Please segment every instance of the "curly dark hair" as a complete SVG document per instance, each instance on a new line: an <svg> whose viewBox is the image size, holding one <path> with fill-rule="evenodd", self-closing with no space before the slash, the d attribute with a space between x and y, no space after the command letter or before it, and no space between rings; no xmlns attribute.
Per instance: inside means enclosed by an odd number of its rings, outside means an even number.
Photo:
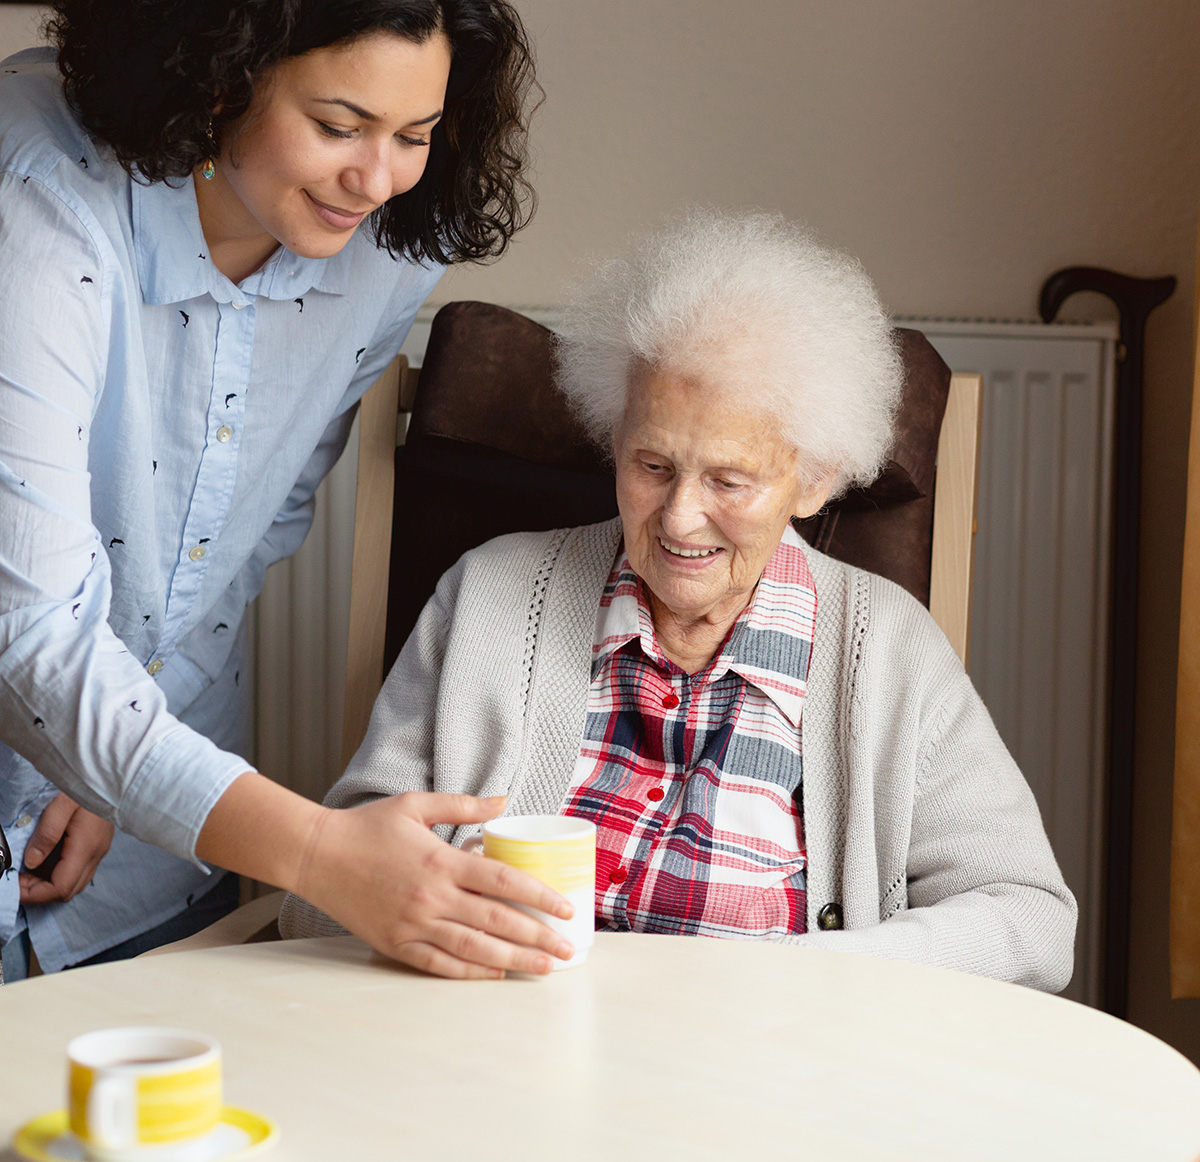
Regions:
<svg viewBox="0 0 1200 1162"><path fill-rule="evenodd" d="M417 185L380 206L371 219L376 243L395 256L446 263L497 258L531 215L535 200L526 172L528 122L542 92L534 77L532 51L520 18L508 0L55 0L45 28L56 47L67 99L88 131L107 144L135 180L153 182L184 178L215 152L212 137L249 110L257 81L282 60L375 31L390 31L420 44L439 31L450 41L452 60L443 117L431 132L427 166Z"/></svg>

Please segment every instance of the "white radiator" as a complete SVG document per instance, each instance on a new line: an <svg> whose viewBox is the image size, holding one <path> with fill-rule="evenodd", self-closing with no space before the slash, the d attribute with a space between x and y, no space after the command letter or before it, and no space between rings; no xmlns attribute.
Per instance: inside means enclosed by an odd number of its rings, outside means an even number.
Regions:
<svg viewBox="0 0 1200 1162"><path fill-rule="evenodd" d="M302 794L319 801L339 775L358 446L358 422L356 418L345 452L317 492L315 523L297 555L268 569L263 589L251 612L252 669L254 674L255 724L254 761L263 772ZM434 310L422 311L402 349L414 367L421 365Z"/></svg>
<svg viewBox="0 0 1200 1162"><path fill-rule="evenodd" d="M985 380L970 661L970 672L1005 741L1032 786L1060 866L1080 906L1075 975L1065 995L1097 1006L1100 1002L1103 926L1104 785L1106 768L1113 423L1115 403L1116 325L913 322L904 324L922 329L954 371L983 373Z"/></svg>
<svg viewBox="0 0 1200 1162"><path fill-rule="evenodd" d="M970 671L1005 740L1032 785L1062 869L1081 906L1075 977L1066 995L1092 1004L1099 1001L1102 913L1103 792L1106 719L1112 428L1116 331L1113 326L904 321L926 333L954 371L984 373L985 391ZM267 774L318 800L338 774L357 439L357 424L346 453L319 492L315 526L297 556L272 568L255 612L256 761ZM420 315L403 349L415 366L421 363L432 311ZM554 323L552 311L526 310L541 322Z"/></svg>

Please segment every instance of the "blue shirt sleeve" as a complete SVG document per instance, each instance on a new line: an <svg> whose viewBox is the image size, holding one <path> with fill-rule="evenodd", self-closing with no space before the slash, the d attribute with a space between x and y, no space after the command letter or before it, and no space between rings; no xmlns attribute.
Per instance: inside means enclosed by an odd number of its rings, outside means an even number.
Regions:
<svg viewBox="0 0 1200 1162"><path fill-rule="evenodd" d="M169 711L163 693L108 625L112 581L107 553L90 514L89 434L97 398L111 374L107 319L111 265L99 239L73 207L37 180L0 174L0 331L0 652L0 739L81 804L131 833L183 857L194 858L195 839L212 805L248 764L180 724Z"/></svg>

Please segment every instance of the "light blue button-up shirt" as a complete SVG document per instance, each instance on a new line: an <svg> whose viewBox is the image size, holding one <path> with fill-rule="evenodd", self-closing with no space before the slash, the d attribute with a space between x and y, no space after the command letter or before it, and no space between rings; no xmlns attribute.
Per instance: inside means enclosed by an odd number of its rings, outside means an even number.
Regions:
<svg viewBox="0 0 1200 1162"><path fill-rule="evenodd" d="M235 286L209 260L192 181L147 186L132 182L105 147L91 140L67 108L49 50L29 50L0 63L0 821L11 842L16 867L40 812L59 788L121 828L92 885L69 903L19 909L16 870L0 878L0 942L27 927L40 961L48 971L86 958L168 918L213 883L193 854L197 834L216 799L250 764L237 754L245 718L238 630L270 564L296 551L311 523L314 491L344 446L357 401L395 354L441 270L394 260L361 229L336 257L304 259L280 248L260 270Z"/></svg>

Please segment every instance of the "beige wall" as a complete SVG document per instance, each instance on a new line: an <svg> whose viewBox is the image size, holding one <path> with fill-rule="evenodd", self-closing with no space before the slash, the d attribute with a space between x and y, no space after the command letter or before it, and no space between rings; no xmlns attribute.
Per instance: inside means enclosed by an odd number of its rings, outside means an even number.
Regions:
<svg viewBox="0 0 1200 1162"><path fill-rule="evenodd" d="M580 254L610 252L630 230L686 202L763 206L809 221L833 242L860 255L896 313L1034 317L1039 283L1056 268L1082 262L1142 275L1177 274L1182 288L1153 318L1149 331L1143 519L1131 1017L1200 1061L1200 1001L1169 1001L1166 915L1178 592L1189 413L1196 211L1200 201L1200 4L1182 0L791 0L516 0L535 36L547 99L535 126L541 211L504 260L485 270L455 271L438 288L436 299L475 297L521 305L553 304ZM28 10L0 6L0 52L26 42ZM1080 299L1067 304L1072 317L1099 317L1105 305Z"/></svg>
<svg viewBox="0 0 1200 1162"><path fill-rule="evenodd" d="M0 59L18 50L36 42L38 25L45 10L41 6L21 4L8 5L0 5Z"/></svg>

